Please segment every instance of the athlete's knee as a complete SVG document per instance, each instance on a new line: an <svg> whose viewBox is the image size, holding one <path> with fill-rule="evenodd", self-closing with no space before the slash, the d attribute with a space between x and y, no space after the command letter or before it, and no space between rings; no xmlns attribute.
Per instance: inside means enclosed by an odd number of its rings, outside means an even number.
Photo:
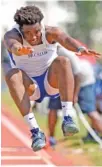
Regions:
<svg viewBox="0 0 102 167"><path fill-rule="evenodd" d="M67 68L70 64L70 60L66 57L62 56L57 57L54 61L54 65L60 68L63 68L61 67L66 68L67 65Z"/></svg>
<svg viewBox="0 0 102 167"><path fill-rule="evenodd" d="M17 83L21 82L21 71L20 70L15 68L15 69L10 70L5 77L5 79L7 83L8 84L19 84ZM19 86L20 85L18 85L18 86Z"/></svg>
<svg viewBox="0 0 102 167"><path fill-rule="evenodd" d="M31 84L33 85L29 85L28 89L27 87L27 92L29 96L32 96L34 94L36 87L35 89L35 84Z"/></svg>

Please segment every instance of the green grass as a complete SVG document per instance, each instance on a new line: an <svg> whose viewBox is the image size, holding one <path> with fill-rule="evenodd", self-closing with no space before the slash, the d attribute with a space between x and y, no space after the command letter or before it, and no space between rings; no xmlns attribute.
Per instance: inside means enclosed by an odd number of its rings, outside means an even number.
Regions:
<svg viewBox="0 0 102 167"><path fill-rule="evenodd" d="M82 148L83 149L85 154L90 157L90 158L95 166L102 166L102 150L99 149L98 145L94 143L90 143L84 144L81 139L82 137L86 135L86 131L82 123L80 122L82 121L79 121L81 129L79 134L76 135L72 137L68 137L68 140L62 141L63 147L68 148L66 147L74 149ZM21 115L18 110L16 106L11 98L9 93L8 92L8 91L4 92L3 92L1 96L2 104L5 104L9 106L12 110L11 112L16 115L16 116L21 117ZM35 112L36 120L37 118L38 123L43 130L46 131L47 127L47 116L45 115L43 115L37 112ZM56 127L56 137L58 140L62 140L63 139L63 135L60 126L61 128L61 119L59 119Z"/></svg>
<svg viewBox="0 0 102 167"><path fill-rule="evenodd" d="M5 91L1 93L1 104L5 104L6 105L10 108L11 108L11 109L15 115L20 116L21 116L20 113L15 104L11 97L9 92L7 91Z"/></svg>

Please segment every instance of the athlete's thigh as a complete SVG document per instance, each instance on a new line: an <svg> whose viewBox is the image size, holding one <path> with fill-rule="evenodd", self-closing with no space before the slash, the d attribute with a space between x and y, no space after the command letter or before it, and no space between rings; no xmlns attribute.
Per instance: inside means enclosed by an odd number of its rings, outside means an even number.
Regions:
<svg viewBox="0 0 102 167"><path fill-rule="evenodd" d="M28 89L29 86L34 84L34 83L31 78L27 75L25 71L21 70L20 72L22 73L22 76L25 87L27 87Z"/></svg>
<svg viewBox="0 0 102 167"><path fill-rule="evenodd" d="M62 80L64 76L63 75L63 68L65 70L66 68L66 71L69 64L70 66L70 62L68 58L63 56L59 56L54 59L56 60L54 60L49 68L48 73L48 81L50 85L54 88L58 88L58 75L60 78L60 80Z"/></svg>
<svg viewBox="0 0 102 167"><path fill-rule="evenodd" d="M22 70L17 68L13 68L7 73L6 77L6 81L11 83L15 83L22 84L26 87L24 88L28 88L30 85L34 84L30 77ZM19 85L18 86L19 88Z"/></svg>
<svg viewBox="0 0 102 167"><path fill-rule="evenodd" d="M36 87L35 84L31 78L27 75L25 71L21 70L19 72L20 74L19 75L21 76L21 80L22 80L26 90L29 96L32 96L35 91Z"/></svg>

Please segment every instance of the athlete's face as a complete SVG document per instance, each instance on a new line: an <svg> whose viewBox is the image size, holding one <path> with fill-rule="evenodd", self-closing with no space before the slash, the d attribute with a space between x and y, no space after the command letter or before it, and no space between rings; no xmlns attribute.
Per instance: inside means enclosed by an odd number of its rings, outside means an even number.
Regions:
<svg viewBox="0 0 102 167"><path fill-rule="evenodd" d="M40 44L41 42L41 24L39 23L37 23L33 25L23 25L21 29L23 35L25 39L29 44L33 46L36 45Z"/></svg>

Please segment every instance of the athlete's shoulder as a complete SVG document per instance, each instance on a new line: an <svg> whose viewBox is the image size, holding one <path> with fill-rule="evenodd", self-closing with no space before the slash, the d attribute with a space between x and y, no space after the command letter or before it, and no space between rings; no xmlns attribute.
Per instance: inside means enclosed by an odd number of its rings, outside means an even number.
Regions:
<svg viewBox="0 0 102 167"><path fill-rule="evenodd" d="M15 28L10 29L12 30L7 31L4 35L4 40L10 39L14 39L22 43L22 39L21 35L17 29Z"/></svg>
<svg viewBox="0 0 102 167"><path fill-rule="evenodd" d="M49 42L55 40L53 39L57 39L56 38L60 33L62 31L59 27L45 26L46 38Z"/></svg>
<svg viewBox="0 0 102 167"><path fill-rule="evenodd" d="M47 26L45 26L46 33L52 35L60 32L61 31L62 31L60 27Z"/></svg>

